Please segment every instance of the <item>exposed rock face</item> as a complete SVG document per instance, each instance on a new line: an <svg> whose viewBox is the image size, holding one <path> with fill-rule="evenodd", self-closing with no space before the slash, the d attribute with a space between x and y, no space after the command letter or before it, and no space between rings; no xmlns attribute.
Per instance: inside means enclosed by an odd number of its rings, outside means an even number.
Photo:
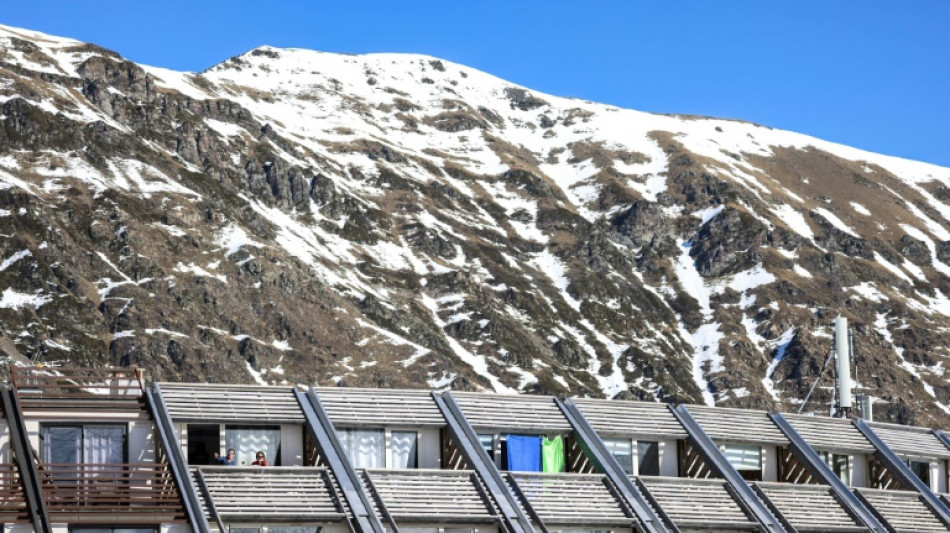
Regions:
<svg viewBox="0 0 950 533"><path fill-rule="evenodd" d="M841 312L854 323L858 381L877 397L876 414L892 421L947 425L950 309L950 170L850 150L793 134L733 121L651 115L533 93L459 65L420 56L346 56L260 48L194 76L141 66L96 46L0 27L0 351L11 360L54 363L142 365L160 379L404 387L446 387L717 403L721 405L792 409L814 383L828 354L831 320ZM822 410L831 397L819 387L811 408Z"/></svg>

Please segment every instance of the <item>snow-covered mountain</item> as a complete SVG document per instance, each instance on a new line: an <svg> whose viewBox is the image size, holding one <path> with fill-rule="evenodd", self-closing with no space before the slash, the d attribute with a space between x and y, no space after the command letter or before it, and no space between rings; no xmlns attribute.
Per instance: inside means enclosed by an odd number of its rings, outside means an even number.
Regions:
<svg viewBox="0 0 950 533"><path fill-rule="evenodd" d="M426 56L394 54L355 56L261 47L196 74L138 65L100 47L16 28L0 27L0 350L16 361L142 365L163 379L457 388L614 396L794 409L813 384L830 348L831 321L840 311L854 323L858 382L875 396L878 418L946 425L950 420L950 388L944 363L950 352L950 169L874 154L790 132L729 120L651 114L538 93L472 69ZM831 390L820 387L808 409L826 409Z"/></svg>

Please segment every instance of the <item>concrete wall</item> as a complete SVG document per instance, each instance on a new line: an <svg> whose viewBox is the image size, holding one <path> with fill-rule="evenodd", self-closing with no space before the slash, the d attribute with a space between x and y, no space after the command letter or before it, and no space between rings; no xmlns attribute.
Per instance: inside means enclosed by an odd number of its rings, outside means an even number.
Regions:
<svg viewBox="0 0 950 533"><path fill-rule="evenodd" d="M866 454L862 454L851 455L851 460L850 464L851 468L851 487L864 488L869 486L868 462L869 458Z"/></svg>

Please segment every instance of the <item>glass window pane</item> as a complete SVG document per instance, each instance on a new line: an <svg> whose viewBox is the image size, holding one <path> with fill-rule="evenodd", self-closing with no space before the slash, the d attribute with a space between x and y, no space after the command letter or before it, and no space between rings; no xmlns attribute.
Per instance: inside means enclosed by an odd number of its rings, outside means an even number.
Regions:
<svg viewBox="0 0 950 533"><path fill-rule="evenodd" d="M480 443L482 447L486 452L490 458L494 459L494 435L489 435L481 434L477 435Z"/></svg>
<svg viewBox="0 0 950 533"><path fill-rule="evenodd" d="M80 451L82 448L82 431L80 427L53 427L46 426L42 427L43 445L42 453L44 463L58 463L77 464L81 462Z"/></svg>
<svg viewBox="0 0 950 533"><path fill-rule="evenodd" d="M318 533L319 529L317 526L265 526L266 533Z"/></svg>
<svg viewBox="0 0 950 533"><path fill-rule="evenodd" d="M845 455L832 455L832 467L835 474L841 481L847 485L851 485L849 462L849 456Z"/></svg>
<svg viewBox="0 0 950 533"><path fill-rule="evenodd" d="M83 431L83 462L87 464L118 464L124 462L124 455L126 431L124 426L84 426Z"/></svg>
<svg viewBox="0 0 950 533"><path fill-rule="evenodd" d="M279 465L280 439L280 426L226 426L225 437L226 449L234 448L236 452L235 465L251 465L255 460L257 451L263 451L270 465Z"/></svg>
<svg viewBox="0 0 950 533"><path fill-rule="evenodd" d="M229 527L230 533L261 533L261 528L241 527Z"/></svg>
<svg viewBox="0 0 950 533"><path fill-rule="evenodd" d="M393 431L391 439L391 468L403 469L412 468L417 468L417 444L418 438L416 432L397 432Z"/></svg>
<svg viewBox="0 0 950 533"><path fill-rule="evenodd" d="M930 463L925 461L908 460L908 465L915 475L921 479L924 483L929 485L930 481Z"/></svg>
<svg viewBox="0 0 950 533"><path fill-rule="evenodd" d="M344 451L354 468L384 468L384 431L371 429L343 429L337 431Z"/></svg>
<svg viewBox="0 0 950 533"><path fill-rule="evenodd" d="M629 439L604 439L604 442L609 452L620 464L627 475L633 475L632 446L632 441Z"/></svg>
<svg viewBox="0 0 950 533"><path fill-rule="evenodd" d="M736 470L743 471L750 471L761 470L761 447L753 445L745 445L727 444L725 447L725 454L727 459Z"/></svg>
<svg viewBox="0 0 950 533"><path fill-rule="evenodd" d="M639 475L654 476L660 475L659 460L659 442L639 441L637 442L638 464L638 471Z"/></svg>

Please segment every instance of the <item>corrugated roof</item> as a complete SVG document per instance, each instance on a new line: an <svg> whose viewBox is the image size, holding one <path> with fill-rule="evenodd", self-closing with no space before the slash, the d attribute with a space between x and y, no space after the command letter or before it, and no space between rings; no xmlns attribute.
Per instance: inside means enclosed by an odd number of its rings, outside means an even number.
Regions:
<svg viewBox="0 0 950 533"><path fill-rule="evenodd" d="M950 459L950 450L928 429L918 427L879 423L867 423L871 428L886 445L898 454L903 456L927 458Z"/></svg>
<svg viewBox="0 0 950 533"><path fill-rule="evenodd" d="M947 529L924 503L919 495L915 492L859 488L855 490L897 531L921 532L946 532Z"/></svg>
<svg viewBox="0 0 950 533"><path fill-rule="evenodd" d="M631 527L636 521L629 513L624 502L608 488L608 482L605 475L508 473L506 476L510 487L517 496L519 491L514 488L513 480L530 507L534 510L545 525L604 526ZM526 507L523 501L521 506Z"/></svg>
<svg viewBox="0 0 950 533"><path fill-rule="evenodd" d="M317 392L321 402L334 425L340 427L354 426L395 427L442 427L447 424L428 390L364 389L335 387L317 387Z"/></svg>
<svg viewBox="0 0 950 533"><path fill-rule="evenodd" d="M168 383L162 382L159 386L172 419L176 421L193 422L205 421L218 423L239 422L264 423L304 423L304 417L291 388L241 385L195 384Z"/></svg>
<svg viewBox="0 0 950 533"><path fill-rule="evenodd" d="M671 478L656 477L639 477L649 496L655 499L661 509L678 528L696 528L705 531L711 528L719 529L758 530L758 525L746 515L727 489L725 481L720 479Z"/></svg>
<svg viewBox="0 0 950 533"><path fill-rule="evenodd" d="M862 454L872 454L876 451L873 446L864 436L849 420L822 416L810 416L791 414L782 415L804 439L810 446L819 451L837 451Z"/></svg>
<svg viewBox="0 0 950 533"><path fill-rule="evenodd" d="M478 479L472 471L442 470L385 470L374 469L360 471L361 479L369 494L373 495L374 503L379 511L380 500L397 524L414 523L450 522L463 524L493 522L497 520L496 514L488 502L479 491Z"/></svg>
<svg viewBox="0 0 950 533"><path fill-rule="evenodd" d="M687 433L668 408L667 404L648 402L578 398L573 401L597 433L603 437L617 437L653 439L687 439Z"/></svg>
<svg viewBox="0 0 950 533"><path fill-rule="evenodd" d="M764 411L724 408L695 405L686 405L687 409L709 437L718 442L730 442L756 444L781 445L788 445L789 441Z"/></svg>
<svg viewBox="0 0 950 533"><path fill-rule="evenodd" d="M852 518L827 486L781 483L769 483L759 482L755 484L784 518L799 532L811 531L818 532L865 532L865 528Z"/></svg>
<svg viewBox="0 0 950 533"><path fill-rule="evenodd" d="M265 520L289 522L324 521L343 521L346 515L333 490L325 469L312 467L305 468L293 467L199 467L207 489L207 493L223 521L252 521ZM204 504L207 509L207 500Z"/></svg>
<svg viewBox="0 0 950 533"><path fill-rule="evenodd" d="M496 430L504 432L539 433L567 433L572 430L571 426L555 403L553 397L546 396L490 394L466 392L451 392L470 424L477 430Z"/></svg>

